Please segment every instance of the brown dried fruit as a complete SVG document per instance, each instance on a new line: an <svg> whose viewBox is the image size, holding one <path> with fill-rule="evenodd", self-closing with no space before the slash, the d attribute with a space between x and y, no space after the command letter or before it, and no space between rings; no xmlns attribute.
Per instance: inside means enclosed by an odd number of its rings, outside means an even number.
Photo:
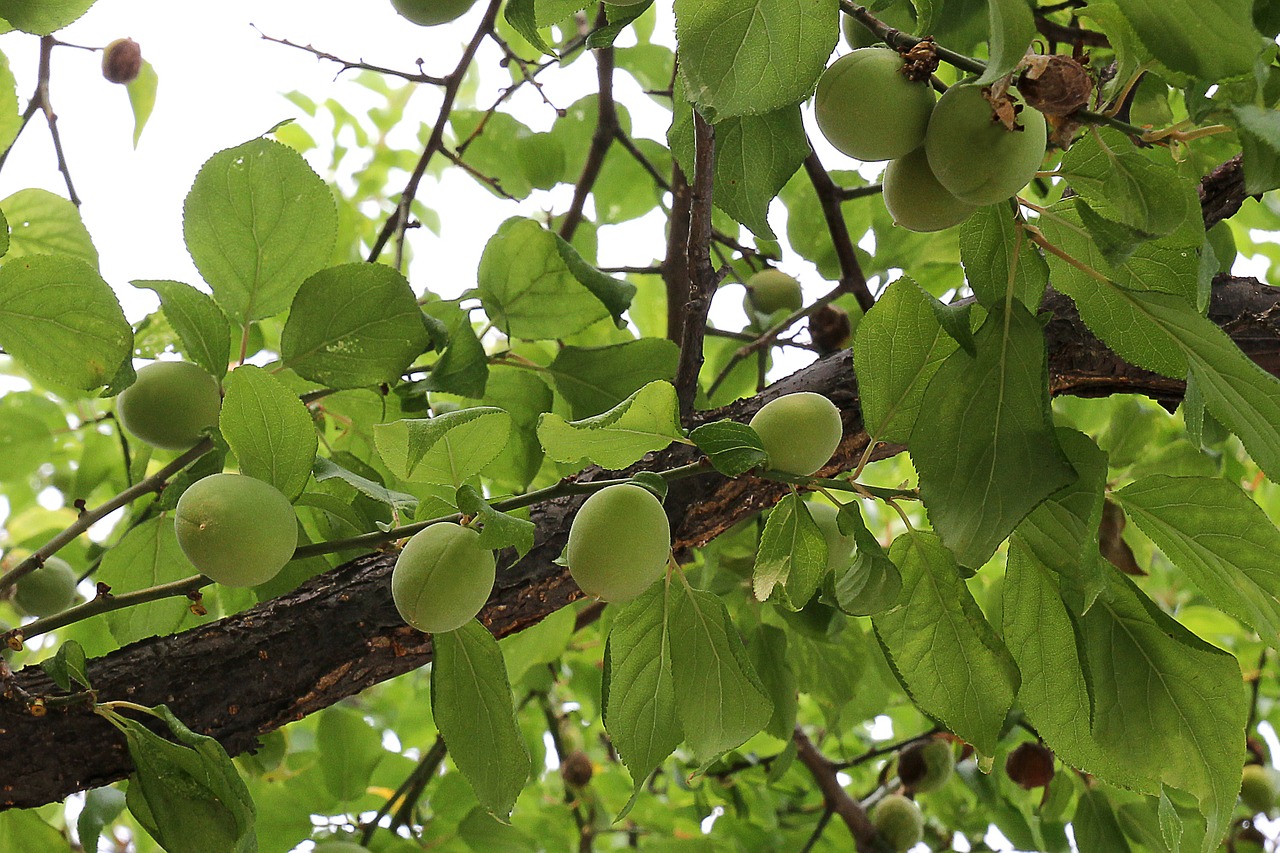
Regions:
<svg viewBox="0 0 1280 853"><path fill-rule="evenodd" d="M589 756L581 750L577 750L568 755L561 765L560 770L564 782L568 787L577 789L585 787L591 781L593 773L593 767Z"/></svg>
<svg viewBox="0 0 1280 853"><path fill-rule="evenodd" d="M848 347L850 343L851 325L847 312L838 306L826 304L809 319L809 329L811 338L821 355L826 355Z"/></svg>
<svg viewBox="0 0 1280 853"><path fill-rule="evenodd" d="M103 76L110 82L118 84L128 84L138 76L143 61L140 46L130 38L113 40L104 50L102 65Z"/></svg>
<svg viewBox="0 0 1280 853"><path fill-rule="evenodd" d="M1030 56L1026 60L1027 68L1019 78L1018 89L1028 104L1047 115L1058 116L1067 115L1087 104L1093 89L1093 80L1080 62L1067 55Z"/></svg>
<svg viewBox="0 0 1280 853"><path fill-rule="evenodd" d="M1054 754L1041 743L1026 742L1019 746L1008 755L1005 767L1008 777L1022 788L1029 790L1048 785L1054 774Z"/></svg>

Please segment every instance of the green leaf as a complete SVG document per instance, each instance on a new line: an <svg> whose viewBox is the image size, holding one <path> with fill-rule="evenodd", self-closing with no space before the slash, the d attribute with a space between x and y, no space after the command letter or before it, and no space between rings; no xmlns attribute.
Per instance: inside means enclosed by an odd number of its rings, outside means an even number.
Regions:
<svg viewBox="0 0 1280 853"><path fill-rule="evenodd" d="M281 361L301 376L329 388L344 389L394 382L428 345L428 336L416 298L405 277L390 267L375 264L353 263L321 270L308 278L298 289L281 336Z"/></svg>
<svg viewBox="0 0 1280 853"><path fill-rule="evenodd" d="M757 601L766 601L777 592L778 601L788 609L799 610L807 604L821 584L827 566L827 546L825 538L803 502L792 491L782 498L769 513L761 538L753 572L752 589Z"/></svg>
<svg viewBox="0 0 1280 853"><path fill-rule="evenodd" d="M485 246L478 272L478 293L487 316L508 337L536 340L567 337L608 316L610 311L575 275L562 250L557 236L532 219L512 218L505 221Z"/></svg>
<svg viewBox="0 0 1280 853"><path fill-rule="evenodd" d="M1048 266L1015 217L1009 205L1003 203L980 208L961 225L959 234L961 258L968 282L979 302L987 306L1000 306L1010 294L1032 312L1038 311L1049 277Z"/></svg>
<svg viewBox="0 0 1280 853"><path fill-rule="evenodd" d="M488 355L478 337L468 314L462 313L450 330L447 347L433 367L424 384L427 389L473 397L479 397L485 394L489 375Z"/></svg>
<svg viewBox="0 0 1280 853"><path fill-rule="evenodd" d="M201 168L184 204L184 234L187 247L198 270L212 289L215 299L231 318L242 323L279 314L288 307L303 280L324 266L332 253L337 227L337 210L328 187L295 150L267 139L256 139L213 155Z"/></svg>
<svg viewBox="0 0 1280 853"><path fill-rule="evenodd" d="M495 407L475 407L447 413L430 419L404 419L374 426L374 437L379 454L395 476L407 481L445 484L456 487L477 474L502 451L509 438L512 420L508 413Z"/></svg>
<svg viewBox="0 0 1280 853"><path fill-rule="evenodd" d="M151 64L144 59L134 80L127 84L127 91L134 118L133 144L136 149L142 133L154 107L158 85L158 76Z"/></svg>
<svg viewBox="0 0 1280 853"><path fill-rule="evenodd" d="M62 643L53 657L40 662L40 667L63 691L72 692L82 689L91 690L92 686L86 673L86 656L83 647L74 640L67 640Z"/></svg>
<svg viewBox="0 0 1280 853"><path fill-rule="evenodd" d="M911 697L927 713L936 718L986 756L994 754L1006 714L1018 689L1019 675L1010 653L983 615L962 579L955 560L935 535L911 531L898 537L890 548L890 558L901 571L904 586L898 607L873 617L874 628Z"/></svg>
<svg viewBox="0 0 1280 853"><path fill-rule="evenodd" d="M7 263L22 256L53 254L75 257L98 269L98 254L83 223L78 208L69 201L46 190L32 188L18 191L0 202L0 208L11 228L10 245L6 258Z"/></svg>
<svg viewBox="0 0 1280 853"><path fill-rule="evenodd" d="M1244 0L1126 0L1118 4L1140 39L1153 55L1169 68L1201 79L1214 81L1251 72L1256 58L1263 47L1261 36L1253 26L1250 4Z"/></svg>
<svg viewBox="0 0 1280 853"><path fill-rule="evenodd" d="M798 102L810 96L838 38L838 5L830 0L676 0L675 9L680 73L689 99L713 122L737 116L762 114Z"/></svg>
<svg viewBox="0 0 1280 853"><path fill-rule="evenodd" d="M106 551L94 579L109 584L115 592L131 592L179 580L199 574L179 547L175 534L172 514L148 519L127 532L118 544ZM186 599L170 597L111 611L105 617L108 629L119 644L124 645L149 637L174 633L190 619Z"/></svg>
<svg viewBox="0 0 1280 853"><path fill-rule="evenodd" d="M68 848L68 841L64 835L44 821L35 810L11 810L0 814L0 849L18 851L25 853L64 853Z"/></svg>
<svg viewBox="0 0 1280 853"><path fill-rule="evenodd" d="M752 635L748 647L751 661L764 686L773 706L773 713L765 728L768 733L781 740L790 741L795 731L798 704L796 675L787 658L787 632L777 627L763 623Z"/></svg>
<svg viewBox="0 0 1280 853"><path fill-rule="evenodd" d="M607 469L622 469L639 460L645 453L666 448L674 441L684 440L679 423L678 406L674 386L664 381L656 381L648 384L606 413L588 419L569 421L551 412L540 415L537 432L540 441L550 459L561 462L579 464L585 459Z"/></svg>
<svg viewBox="0 0 1280 853"><path fill-rule="evenodd" d="M433 635L434 659L431 674L431 706L434 720L454 762L470 784L480 804L496 817L505 821L529 776L531 763L516 717L506 670L498 643L483 625L474 620L460 629Z"/></svg>
<svg viewBox="0 0 1280 853"><path fill-rule="evenodd" d="M224 385L225 394L219 420L220 430L237 458L241 472L271 484L292 501L301 494L310 477L318 446L316 430L307 407L283 383L263 369L250 365L242 365L227 376Z"/></svg>
<svg viewBox="0 0 1280 853"><path fill-rule="evenodd" d="M1052 428L1048 405L1045 343L1040 325L1020 303L1013 302L1008 311L994 308L975 336L976 358L959 349L948 357L931 381L920 405L931 417L917 420L910 441L911 456L920 474L920 492L934 527L961 565L978 569L1025 516L1047 496L1074 481L1076 475L1063 454Z"/></svg>
<svg viewBox="0 0 1280 853"><path fill-rule="evenodd" d="M557 391L571 405L573 419L587 418L610 410L648 383L657 380L673 381L679 358L679 347L667 339L645 338L602 347L565 346L561 349L546 370L553 380Z"/></svg>
<svg viewBox="0 0 1280 853"><path fill-rule="evenodd" d="M1117 819L1110 802L1105 793L1095 788L1089 788L1082 792L1078 800L1072 823L1077 849L1107 851L1111 853L1131 853L1131 849Z"/></svg>
<svg viewBox="0 0 1280 853"><path fill-rule="evenodd" d="M461 512L478 517L482 526L477 544L484 549L497 550L508 547L515 547L518 557L523 557L533 546L536 527L532 522L497 510L488 504L476 489L469 485L465 484L458 488L456 504Z"/></svg>
<svg viewBox="0 0 1280 853"><path fill-rule="evenodd" d="M986 69L976 82L977 86L989 84L1012 72L1023 58L1037 33L1031 7L1023 0L989 0L987 5L989 22L989 56Z"/></svg>
<svg viewBox="0 0 1280 853"><path fill-rule="evenodd" d="M620 611L612 623L605 654L604 724L619 757L632 777L634 791L638 792L650 774L671 753L684 737L677 713L671 659L673 639L669 629L671 603L668 583L656 583Z"/></svg>
<svg viewBox="0 0 1280 853"><path fill-rule="evenodd" d="M112 824L124 809L126 799L124 791L113 787L101 787L92 789L86 793L84 806L77 820L77 833L82 849L90 851L99 850L98 841L104 828Z"/></svg>
<svg viewBox="0 0 1280 853"><path fill-rule="evenodd" d="M22 117L19 111L18 97L16 91L16 82L7 57L0 52L0 150L7 150L14 142L23 125Z"/></svg>
<svg viewBox="0 0 1280 853"><path fill-rule="evenodd" d="M1225 426L1238 436L1255 462L1274 481L1280 481L1280 381L1248 358L1220 327L1198 313L1185 301L1156 293L1128 293L1128 298L1180 348L1195 377L1210 412Z"/></svg>
<svg viewBox="0 0 1280 853"><path fill-rule="evenodd" d="M506 447L485 470L486 475L492 477L509 491L522 492L537 474L544 457L536 432L539 415L553 408L553 393L538 373L514 367L495 367L490 373L481 405L496 406L500 401L513 418L513 427Z"/></svg>
<svg viewBox="0 0 1280 853"><path fill-rule="evenodd" d="M0 0L0 17L19 30L36 35L47 36L80 18L97 0Z"/></svg>
<svg viewBox="0 0 1280 853"><path fill-rule="evenodd" d="M723 119L715 127L715 160L712 199L717 207L761 237L775 240L775 235L767 221L768 206L804 161L810 150L801 119L798 103L759 115L749 115ZM692 108L683 101L677 101L675 116L667 136L670 146L686 174L692 174L694 165L694 125Z"/></svg>
<svg viewBox="0 0 1280 853"><path fill-rule="evenodd" d="M547 45L540 35L536 15L535 0L510 0L505 6L504 14L507 22L534 47L543 53L554 56L555 52Z"/></svg>
<svg viewBox="0 0 1280 853"><path fill-rule="evenodd" d="M636 291L636 287L628 282L616 279L602 272L583 258L576 248L557 234L553 234L560 258L567 267L570 274L604 306L618 328L626 328L626 323L622 315L628 309Z"/></svg>
<svg viewBox="0 0 1280 853"><path fill-rule="evenodd" d="M341 802L348 802L364 796L374 769L384 756L380 731L366 722L362 715L353 709L336 705L325 709L320 713L315 735L315 743L319 753L319 762L326 788L331 795Z"/></svg>
<svg viewBox="0 0 1280 853"><path fill-rule="evenodd" d="M86 262L70 256L53 255L21 257L11 255L0 269L0 346L22 366L36 376L55 384L89 391L110 382L132 351L133 333L110 286Z"/></svg>
<svg viewBox="0 0 1280 853"><path fill-rule="evenodd" d="M1242 147L1246 195L1260 194L1280 187L1280 111L1250 104L1232 106Z"/></svg>
<svg viewBox="0 0 1280 853"><path fill-rule="evenodd" d="M338 478L366 496L386 504L396 510L411 516L415 514L419 499L410 494L389 489L382 484L354 472L323 456L317 456L312 466L312 474L318 482Z"/></svg>
<svg viewBox="0 0 1280 853"><path fill-rule="evenodd" d="M721 420L699 426L691 432L690 437L700 450L707 455L715 469L726 476L734 477L758 468L766 463L768 458L758 434L749 425L727 420Z"/></svg>
<svg viewBox="0 0 1280 853"><path fill-rule="evenodd" d="M871 616L887 610L897 602L901 594L902 576L896 565L891 561L878 540L866 527L857 500L841 505L837 517L838 531L845 536L852 534L855 546L853 560L846 566L836 570L834 581L834 589L837 606L843 611L852 615Z"/></svg>
<svg viewBox="0 0 1280 853"><path fill-rule="evenodd" d="M908 439L918 416L926 388L941 365L958 348L955 340L944 331L931 304L936 301L909 278L903 277L892 283L858 325L853 347L855 372L858 378L862 412L868 434L880 441L903 443Z"/></svg>
<svg viewBox="0 0 1280 853"><path fill-rule="evenodd" d="M1218 478L1154 476L1141 478L1113 495L1141 530L1221 609L1255 630L1266 644L1280 648L1280 567L1275 566L1275 556L1280 553L1280 532L1260 507L1236 485Z"/></svg>
<svg viewBox="0 0 1280 853"><path fill-rule="evenodd" d="M208 295L184 283L173 281L152 281L136 280L131 282L133 286L154 291L159 296L165 316L181 339L185 354L194 362L203 367L216 378L220 379L226 374L230 355L230 326L225 314Z"/></svg>
<svg viewBox="0 0 1280 853"><path fill-rule="evenodd" d="M766 689L751 665L742 642L721 599L713 594L693 589L682 582L671 584L671 609L669 627L671 643L671 667L677 710L686 740L696 759L704 765L726 751L740 745L763 728L773 716L773 707Z"/></svg>
<svg viewBox="0 0 1280 853"><path fill-rule="evenodd" d="M641 2L625 5L606 4L608 24L595 30L589 35L586 43L588 48L597 49L611 47L619 34L637 18L649 9L652 3L641 0Z"/></svg>
<svg viewBox="0 0 1280 853"><path fill-rule="evenodd" d="M1106 587L1105 575L1110 571L1099 551L1099 535L1108 471L1108 458L1088 436L1075 430L1058 427L1057 434L1060 444L1078 475L1077 481L1054 493L1032 511L1016 530L1015 540L1028 549L1041 564L1057 573L1063 595L1076 615L1083 614Z"/></svg>
<svg viewBox="0 0 1280 853"><path fill-rule="evenodd" d="M1100 216L1109 221L1133 228L1146 238L1170 234L1186 219L1195 200L1193 190L1172 166L1158 163L1139 151L1127 137L1116 129L1094 127L1064 153L1059 169L1072 188Z"/></svg>
<svg viewBox="0 0 1280 853"><path fill-rule="evenodd" d="M253 853L257 850L254 803L242 779L222 746L212 738L192 732L162 704L150 711L166 723L179 742L170 741L137 722L100 707L98 712L124 734L135 769L130 781L126 802L132 814L168 853L206 853L211 850L224 850L233 853Z"/></svg>

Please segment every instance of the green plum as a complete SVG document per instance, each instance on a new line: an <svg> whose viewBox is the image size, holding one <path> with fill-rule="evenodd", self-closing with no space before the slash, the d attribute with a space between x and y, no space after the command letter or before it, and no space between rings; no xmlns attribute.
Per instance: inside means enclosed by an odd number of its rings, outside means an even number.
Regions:
<svg viewBox="0 0 1280 853"><path fill-rule="evenodd" d="M828 462L838 446L844 432L839 409L826 397L810 392L800 392L782 396L767 403L754 415L749 424L760 437L773 470L808 477Z"/></svg>
<svg viewBox="0 0 1280 853"><path fill-rule="evenodd" d="M800 309L804 303L800 282L796 279L780 270L769 268L755 273L747 279L744 307L749 313L753 311L766 316L785 308L789 313Z"/></svg>
<svg viewBox="0 0 1280 853"><path fill-rule="evenodd" d="M401 16L420 26L434 26L450 22L460 17L474 5L477 0L392 0L392 5Z"/></svg>
<svg viewBox="0 0 1280 853"><path fill-rule="evenodd" d="M955 755L951 744L946 740L932 738L921 741L917 741L901 751L898 760L898 777L912 793L928 793L942 788L952 777L955 765Z"/></svg>
<svg viewBox="0 0 1280 853"><path fill-rule="evenodd" d="M138 369L136 382L118 395L116 413L122 427L142 441L160 449L185 450L197 442L203 430L217 425L221 399L217 381L204 369L188 362L159 361Z"/></svg>
<svg viewBox="0 0 1280 853"><path fill-rule="evenodd" d="M923 146L889 163L883 177L883 194L885 205L896 224L913 232L934 232L960 224L977 210L977 206L958 199L941 185L930 168L925 149Z"/></svg>
<svg viewBox="0 0 1280 853"><path fill-rule="evenodd" d="M907 32L913 32L916 22L915 12L910 2L897 2L879 11L871 13L882 22L894 28ZM877 36L851 16L846 14L841 16L844 37L851 48L860 48L883 44Z"/></svg>
<svg viewBox="0 0 1280 853"><path fill-rule="evenodd" d="M1256 764L1249 764L1243 768L1242 781L1239 797L1252 814L1269 813L1275 808L1277 799L1277 774L1273 769Z"/></svg>
<svg viewBox="0 0 1280 853"><path fill-rule="evenodd" d="M594 493L580 506L572 522L565 553L567 564L575 581L585 593L608 602L624 602L633 599L659 579L667 566L670 549L670 524L660 501L648 489L632 484L616 484Z"/></svg>
<svg viewBox="0 0 1280 853"><path fill-rule="evenodd" d="M905 851L922 841L924 821L920 808L911 800L901 795L891 794L881 799L871 810L870 816L880 837L895 851Z"/></svg>
<svg viewBox="0 0 1280 853"><path fill-rule="evenodd" d="M29 615L39 617L49 616L67 609L75 601L77 577L75 570L64 560L56 556L49 556L41 567L19 579L15 585L14 600L16 605Z"/></svg>
<svg viewBox="0 0 1280 853"><path fill-rule="evenodd" d="M291 503L281 492L266 482L242 474L220 473L201 479L189 487L178 500L175 511L175 532L181 549L198 571L220 584L236 587L256 586L274 578L291 559L297 546L297 520Z"/></svg>
<svg viewBox="0 0 1280 853"><path fill-rule="evenodd" d="M925 142L928 163L938 182L960 201L979 206L998 203L1012 196L1026 185L1036 173L1044 156L1047 134L1045 119L1041 113L1027 106L1017 114L1018 130L1010 130L995 118L992 106L978 85L962 84L950 87L938 102L929 119Z"/></svg>
<svg viewBox="0 0 1280 853"><path fill-rule="evenodd" d="M830 143L841 152L864 162L890 160L906 155L924 142L935 100L934 90L925 82L913 82L902 75L903 61L896 51L886 48L867 47L852 51L828 67L819 80L815 100L815 114L819 128Z"/></svg>
<svg viewBox="0 0 1280 853"><path fill-rule="evenodd" d="M432 524L409 539L397 559L392 574L392 593L397 610L407 623L424 632L439 633L455 630L470 622L482 609L493 589L496 573L496 560L493 551L479 545L479 532L450 522Z"/></svg>

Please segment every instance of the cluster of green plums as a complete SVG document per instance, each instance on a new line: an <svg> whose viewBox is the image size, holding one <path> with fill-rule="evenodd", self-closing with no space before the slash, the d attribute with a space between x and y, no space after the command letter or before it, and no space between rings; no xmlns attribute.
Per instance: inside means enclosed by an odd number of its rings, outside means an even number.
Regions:
<svg viewBox="0 0 1280 853"><path fill-rule="evenodd" d="M943 739L928 738L911 743L899 753L897 760L899 780L909 795L934 792L942 788L952 777L955 765L954 751L950 742ZM923 839L924 818L920 808L910 796L894 793L881 798L870 811L870 817L881 839L894 851L907 851Z"/></svg>
<svg viewBox="0 0 1280 853"><path fill-rule="evenodd" d="M939 100L928 81L914 82L903 75L904 62L897 52L887 47L859 47L827 67L818 84L815 100L816 121L827 140L840 151L863 162L890 161L883 176L884 202L896 223L912 231L933 232L959 224L980 207L1008 199L1032 179L1044 156L1047 133L1044 116L1029 107L1018 112L1016 129L1010 130L996 118L983 88L968 82L949 87Z"/></svg>
<svg viewBox="0 0 1280 853"><path fill-rule="evenodd" d="M291 503L277 488L265 482L242 474L220 473L196 481L179 497L174 514L175 531L180 547L196 569L214 581L228 586L253 587L274 578L291 558L297 545L297 522ZM135 383L121 393L116 402L116 417L125 430L148 445L167 450L187 450L218 423L222 397L217 380L201 367L187 362L162 360L139 369Z"/></svg>

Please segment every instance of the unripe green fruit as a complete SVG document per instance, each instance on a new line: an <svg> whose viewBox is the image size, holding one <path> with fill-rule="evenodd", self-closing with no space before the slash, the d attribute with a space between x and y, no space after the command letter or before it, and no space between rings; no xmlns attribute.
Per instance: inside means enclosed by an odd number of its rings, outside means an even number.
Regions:
<svg viewBox="0 0 1280 853"><path fill-rule="evenodd" d="M116 406L117 417L124 428L143 442L162 449L185 451L199 440L203 429L217 425L221 399L217 380L199 366L186 362L162 361L145 366L138 371L136 382L119 395Z"/></svg>
<svg viewBox="0 0 1280 853"><path fill-rule="evenodd" d="M459 18L474 5L475 0L392 0L392 5L401 16L412 22L421 26L433 26L443 24Z"/></svg>
<svg viewBox="0 0 1280 853"><path fill-rule="evenodd" d="M901 1L872 14L887 25L906 32L913 32L916 22L915 13L910 3ZM846 14L841 16L843 33L849 46L854 49L883 44L877 36L851 16Z"/></svg>
<svg viewBox="0 0 1280 853"><path fill-rule="evenodd" d="M930 168L923 146L889 163L883 177L883 193L885 205L896 224L914 232L934 232L960 224L976 211L977 207L955 197L940 184Z"/></svg>
<svg viewBox="0 0 1280 853"><path fill-rule="evenodd" d="M929 165L940 184L961 201L980 206L998 203L1018 192L1032 179L1044 156L1047 133L1043 115L1032 108L1024 108L1016 117L1021 130L1011 131L994 119L991 105L983 95L979 86L969 84L952 86L939 100L929 120L925 143Z"/></svg>
<svg viewBox="0 0 1280 853"><path fill-rule="evenodd" d="M838 524L839 509L829 504L814 501L806 503L806 507L822 533L827 546L827 555L826 572L834 574L846 569L852 561L856 545L853 535L846 536L839 531Z"/></svg>
<svg viewBox="0 0 1280 853"><path fill-rule="evenodd" d="M881 838L895 851L905 851L922 841L924 824L922 812L913 801L901 795L892 794L885 797L873 807L870 816Z"/></svg>
<svg viewBox="0 0 1280 853"><path fill-rule="evenodd" d="M839 444L843 431L839 409L825 397L811 392L801 392L782 396L765 404L748 423L760 437L772 469L804 477L812 474L828 462Z"/></svg>
<svg viewBox="0 0 1280 853"><path fill-rule="evenodd" d="M764 269L749 277L746 283L746 294L744 306L749 312L753 310L761 314L769 315L782 309L792 312L799 310L803 304L803 297L800 283L793 277L777 269Z"/></svg>
<svg viewBox="0 0 1280 853"><path fill-rule="evenodd" d="M14 600L18 607L31 616L42 617L53 615L67 609L75 600L76 572L66 561L56 556L49 556L41 567L19 579L15 585Z"/></svg>
<svg viewBox="0 0 1280 853"><path fill-rule="evenodd" d="M928 83L911 82L899 72L904 63L896 52L887 48L862 48L843 56L825 70L818 84L815 102L815 115L820 129L829 142L843 153L865 162L889 160L902 156L922 145L936 98Z"/></svg>
<svg viewBox="0 0 1280 853"><path fill-rule="evenodd" d="M188 488L179 499L175 511L175 532L181 549L198 571L220 584L236 587L256 586L273 578L290 561L297 546L297 521L292 505L282 493L268 483L240 474L220 473L201 479Z"/></svg>
<svg viewBox="0 0 1280 853"><path fill-rule="evenodd" d="M930 739L914 743L903 750L898 759L898 776L905 786L914 793L926 793L938 790L950 780L955 766L955 756L952 746L946 740Z"/></svg>
<svg viewBox="0 0 1280 853"><path fill-rule="evenodd" d="M393 598L397 609L406 622L424 632L439 633L456 630L474 619L487 601L495 582L496 562L493 551L479 546L479 532L453 523L445 522L431 525L415 535L407 542L396 561L391 578Z"/></svg>
<svg viewBox="0 0 1280 853"><path fill-rule="evenodd" d="M1269 813L1276 806L1277 792L1276 774L1270 768L1255 764L1248 764L1243 769L1240 799L1252 814Z"/></svg>
<svg viewBox="0 0 1280 853"><path fill-rule="evenodd" d="M660 501L645 488L630 484L619 484L604 488L588 497L578 510L572 522L565 553L569 569L575 581L585 593L608 602L625 602L633 599L659 579L667 566L670 549L670 524Z"/></svg>

